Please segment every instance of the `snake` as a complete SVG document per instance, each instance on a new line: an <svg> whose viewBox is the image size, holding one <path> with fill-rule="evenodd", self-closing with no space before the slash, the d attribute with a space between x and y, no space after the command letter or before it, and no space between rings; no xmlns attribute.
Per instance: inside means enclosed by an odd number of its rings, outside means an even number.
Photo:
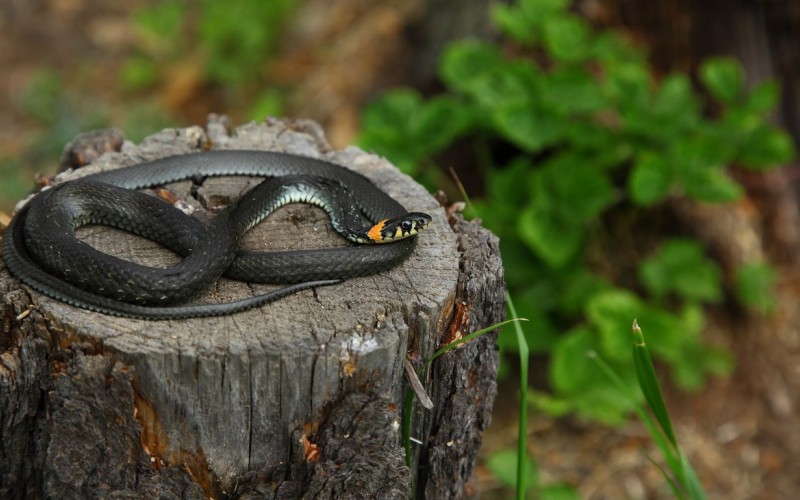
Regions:
<svg viewBox="0 0 800 500"><path fill-rule="evenodd" d="M89 175L55 185L41 192L15 213L3 237L3 257L10 273L32 288L52 298L80 308L109 315L152 320L165 320L227 315L258 307L304 289L335 284L350 278L374 274L395 267L409 257L416 247L416 235L427 228L432 220L429 214L409 211L361 174L330 161L282 152L250 150L211 150L167 157ZM293 251L254 252L240 248L241 237L278 208L291 203L308 203L326 210L336 231L356 245ZM159 198L137 191L188 179L197 180L221 176L262 177L266 179L216 215L206 225ZM183 257L178 263L164 268L144 266L101 252L76 236L76 229L88 225L107 225L150 239ZM185 303L201 295L221 276L248 282L287 285L267 293L225 303Z"/></svg>

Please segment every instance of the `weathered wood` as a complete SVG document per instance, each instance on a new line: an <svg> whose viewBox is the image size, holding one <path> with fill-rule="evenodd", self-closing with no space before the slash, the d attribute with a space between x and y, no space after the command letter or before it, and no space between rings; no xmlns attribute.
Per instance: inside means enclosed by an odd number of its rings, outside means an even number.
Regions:
<svg viewBox="0 0 800 500"><path fill-rule="evenodd" d="M403 361L423 359L442 343L503 318L503 283L496 238L478 226L447 216L435 198L384 160L354 148L331 152L318 126L311 122L274 120L230 130L223 118L213 117L207 126L161 131L138 144L122 143L120 152L103 155L86 167L58 175L57 182L92 172L200 149L269 149L326 158L364 173L410 209L431 213L434 221L407 262L387 272L305 292L248 312L227 317L155 322L115 318L70 307L22 287L0 263L0 326L0 497L115 495L121 496L210 497L407 497L414 476L418 492L439 497L463 495L494 399L497 356L492 336L442 357L425 382L436 404L433 412L415 410L415 436L424 444L413 452L424 475L407 471L399 436L405 383ZM290 206L277 212L247 236L244 245L265 250L343 245L323 211L307 206ZM110 228L89 228L80 235L100 250L148 265L165 265L176 258L152 243ZM252 180L211 180L193 192L190 182L175 183L166 188L199 210L224 204L248 188ZM222 280L201 301L224 302L263 292L271 287Z"/></svg>

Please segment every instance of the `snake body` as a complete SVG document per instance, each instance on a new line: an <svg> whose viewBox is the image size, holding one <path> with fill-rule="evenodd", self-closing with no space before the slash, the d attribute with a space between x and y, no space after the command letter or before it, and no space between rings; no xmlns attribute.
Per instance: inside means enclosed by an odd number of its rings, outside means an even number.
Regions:
<svg viewBox="0 0 800 500"><path fill-rule="evenodd" d="M336 283L344 279L378 272L395 266L408 257L415 247L415 238L407 238L426 228L430 221L429 215L410 212L362 175L335 164L312 158L276 152L219 150L171 157L91 175L61 184L38 195L14 216L3 239L3 254L9 271L28 285L52 297L82 308L114 315L148 319L174 319L229 314L267 303L302 289ZM293 202L313 203L328 211L335 229L353 242L368 243L399 240L387 245L360 245L338 248L260 253L239 250L240 237L278 207ZM269 178L212 219L207 227L159 199L134 191L186 179L233 175ZM76 228L90 223L116 227L156 241L184 257L178 264L164 269L142 266L102 253L74 237ZM224 304L174 305L199 295L222 275L243 281L291 284L267 294ZM364 228L364 217L371 223Z"/></svg>

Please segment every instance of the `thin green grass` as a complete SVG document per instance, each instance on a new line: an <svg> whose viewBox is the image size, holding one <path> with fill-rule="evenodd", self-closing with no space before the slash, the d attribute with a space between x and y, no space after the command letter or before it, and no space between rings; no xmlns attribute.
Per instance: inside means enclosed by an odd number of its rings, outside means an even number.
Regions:
<svg viewBox="0 0 800 500"><path fill-rule="evenodd" d="M525 498L525 492L527 488L527 475L525 472L525 468L527 453L527 410L528 406L527 395L527 386L529 362L529 349L523 332L519 322L515 322L514 325L519 349L520 367L520 390L518 420L519 424L518 431L517 470L517 499L521 500ZM518 320L517 313L510 295L506 291L506 298L512 318L512 320Z"/></svg>
<svg viewBox="0 0 800 500"><path fill-rule="evenodd" d="M468 220L469 220L477 216L477 211L470 198L460 178L452 167L449 167L450 173L465 203L466 209L463 215Z"/></svg>
<svg viewBox="0 0 800 500"><path fill-rule="evenodd" d="M480 336L486 334L511 323L517 324L520 321L527 321L527 318L517 318L515 313L512 307L512 318L472 333L448 344L437 350L425 360L422 366L416 370L416 374L419 379L423 380L431 364L434 360L455 348ZM406 454L406 464L410 469L412 465L411 462L412 457L411 448L411 430L415 393L413 389L409 388L406 393L404 408L403 437L404 446ZM521 336L521 330L518 329L517 335L524 343L524 337ZM526 404L521 405L521 411L527 412ZM525 373L527 374L527 356L524 364ZM527 344L525 344L525 352L527 352ZM523 424L520 429L525 429Z"/></svg>
<svg viewBox="0 0 800 500"><path fill-rule="evenodd" d="M695 472L688 460L679 447L673 431L672 424L658 382L650 355L647 348L642 331L635 319L632 327L634 336L633 357L638 382L648 404L658 423L662 435L668 441L669 445L661 440L656 440L662 453L674 478L665 476L673 487L673 491L682 498L699 499L705 500L706 496ZM676 491L676 486L680 486L683 491ZM656 427L651 421L649 428Z"/></svg>
<svg viewBox="0 0 800 500"><path fill-rule="evenodd" d="M590 358L594 360L600 368L625 397L630 399L640 420L644 423L663 457L666 467L659 464L648 454L648 459L658 467L677 499L705 500L706 496L698 478L690 463L679 447L649 352L646 345L642 331L635 319L633 325L633 361L638 383L653 416L638 401L629 388L610 367L594 352L589 353Z"/></svg>
<svg viewBox="0 0 800 500"><path fill-rule="evenodd" d="M527 412L528 408L527 393L527 384L529 368L529 348L519 321L527 321L527 318L519 318L510 295L507 291L506 298L511 319L471 334L448 345L438 350L424 363L420 373L425 373L428 367L433 360L455 347L476 337L502 326L513 322L517 341L520 364L520 389L518 419L518 438L516 484L517 499L524 499L527 486L528 474L526 470L527 460ZM457 173L451 166L449 171L465 203L465 210L463 214L466 219L474 218L478 213ZM407 463L410 467L410 438L408 434L410 430L410 413L409 408L414 396L413 391L408 392L406 402L406 419L407 431L405 435Z"/></svg>

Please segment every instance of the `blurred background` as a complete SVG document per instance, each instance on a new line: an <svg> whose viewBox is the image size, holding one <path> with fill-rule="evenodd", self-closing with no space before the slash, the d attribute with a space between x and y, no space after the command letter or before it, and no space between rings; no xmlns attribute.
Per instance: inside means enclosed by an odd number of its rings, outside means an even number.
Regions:
<svg viewBox="0 0 800 500"><path fill-rule="evenodd" d="M520 392L516 353L520 348L510 328L498 337L504 358L496 409L475 474L475 493L484 499L513 496L519 393L530 407L527 424L530 495L545 498L644 498L672 496L666 480L648 457L658 457L647 430L630 415L633 405L586 354L595 353L633 388L630 324L637 317L653 354L681 444L711 498L791 498L800 493L800 393L798 168L795 149L800 132L800 3L769 0L652 1L618 0L458 0L130 0L121 4L96 0L11 0L0 3L0 212L8 216L17 200L31 189L35 174L53 175L63 147L81 131L116 126L133 142L166 126L204 125L208 113L225 113L236 124L272 116L312 118L322 123L334 148L355 144L383 155L431 189L445 191L451 200L470 199L466 211L500 236L508 286L532 353L529 383Z"/></svg>

